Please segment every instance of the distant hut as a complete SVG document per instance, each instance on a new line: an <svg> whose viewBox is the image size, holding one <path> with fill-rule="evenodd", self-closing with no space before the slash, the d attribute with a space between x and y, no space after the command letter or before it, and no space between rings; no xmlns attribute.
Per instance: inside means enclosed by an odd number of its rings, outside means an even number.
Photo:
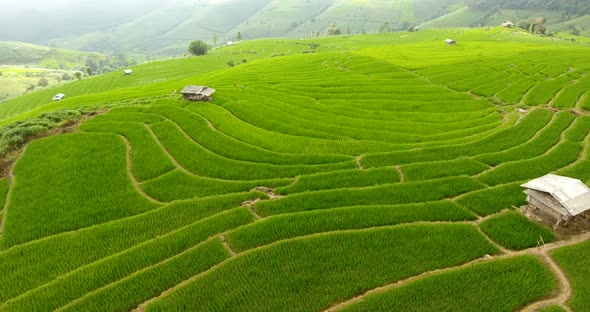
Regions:
<svg viewBox="0 0 590 312"><path fill-rule="evenodd" d="M445 44L448 45L456 45L457 42L455 40L451 39L445 39Z"/></svg>
<svg viewBox="0 0 590 312"><path fill-rule="evenodd" d="M227 46L231 46L235 43L232 41L227 41L226 44Z"/></svg>
<svg viewBox="0 0 590 312"><path fill-rule="evenodd" d="M565 221L565 225L571 219L590 210L590 189L581 180L550 174L540 177L520 186L526 188L527 200L528 204L525 210L525 214L531 206L544 212L550 215L556 219L554 230L558 227L560 223Z"/></svg>
<svg viewBox="0 0 590 312"><path fill-rule="evenodd" d="M502 22L501 26L507 28L512 28L514 27L514 23L510 21L507 21L503 23Z"/></svg>
<svg viewBox="0 0 590 312"><path fill-rule="evenodd" d="M201 101L206 102L211 100L213 95L217 90L210 88L206 86L187 86L180 92L186 100L193 101Z"/></svg>
<svg viewBox="0 0 590 312"><path fill-rule="evenodd" d="M123 71L124 75L128 76L132 74L134 72L130 69L126 69Z"/></svg>

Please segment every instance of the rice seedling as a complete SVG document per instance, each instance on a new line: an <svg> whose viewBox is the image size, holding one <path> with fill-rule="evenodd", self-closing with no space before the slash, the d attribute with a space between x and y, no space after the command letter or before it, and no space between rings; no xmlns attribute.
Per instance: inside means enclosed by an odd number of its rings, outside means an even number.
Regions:
<svg viewBox="0 0 590 312"><path fill-rule="evenodd" d="M476 175L490 168L486 165L468 158L459 158L459 159L447 161L420 163L405 165L401 166L406 181L417 181L464 175Z"/></svg>
<svg viewBox="0 0 590 312"><path fill-rule="evenodd" d="M0 308L0 310L54 310L96 289L121 279L137 271L157 264L180 253L186 252L212 235L252 222L253 218L246 208L239 208L202 220L164 235L145 242L121 252L77 269L37 288L27 292L13 299L7 304Z"/></svg>
<svg viewBox="0 0 590 312"><path fill-rule="evenodd" d="M429 311L435 306L437 310L452 311L513 311L532 302L550 294L555 287L555 281L551 273L540 260L532 256L527 255L508 259L496 260L479 263L463 268L426 277L392 289L372 295L350 306L343 309L343 311Z"/></svg>
<svg viewBox="0 0 590 312"><path fill-rule="evenodd" d="M458 199L457 203L467 208L481 216L486 216L500 211L504 209L510 209L514 206L520 206L525 204L526 197L521 187L520 188L521 182L517 182L475 191L467 194Z"/></svg>
<svg viewBox="0 0 590 312"><path fill-rule="evenodd" d="M550 243L555 239L554 234L548 229L543 226L528 219L528 218L517 212L512 211L495 216L485 220L479 225L483 232L499 244L509 249L516 250L520 250L537 246L542 237L543 243Z"/></svg>
<svg viewBox="0 0 590 312"><path fill-rule="evenodd" d="M279 199L257 203L254 207L258 213L264 216L313 210L353 206L406 204L441 200L454 197L458 195L479 189L483 187L480 183L468 177L453 177L442 179L401 184L361 188L350 188L299 193Z"/></svg>
<svg viewBox="0 0 590 312"><path fill-rule="evenodd" d="M588 281L590 277L590 266L588 265L590 260L590 240L576 245L557 249L551 252L551 256L564 271L572 287L572 296L568 303L571 308L577 311L586 311L590 310L590 303L588 299L590 295L590 285Z"/></svg>
<svg viewBox="0 0 590 312"><path fill-rule="evenodd" d="M92 132L115 133L123 136L128 140L132 150L133 172L138 181L142 181L152 179L174 170L175 167L170 160L153 139L150 132L143 123L128 122L124 123L118 122L93 122L82 125L80 129L87 132Z"/></svg>
<svg viewBox="0 0 590 312"><path fill-rule="evenodd" d="M204 311L234 310L239 311L277 311L281 310L302 311L319 310L329 307L332 303L352 297L370 289L387 284L434 269L457 265L497 251L470 225L415 225L325 234L309 238L286 241L240 255L213 269L186 285L159 299L147 307L145 311L182 310L198 309Z"/></svg>
<svg viewBox="0 0 590 312"><path fill-rule="evenodd" d="M314 191L332 189L351 187L360 187L373 186L394 183L400 181L400 176L398 172L395 168L378 168L380 169L358 170L354 170L334 171L326 173L321 173L310 175L304 175L297 178L294 183L287 186L277 188L277 192L284 195L309 191Z"/></svg>
<svg viewBox="0 0 590 312"><path fill-rule="evenodd" d="M237 251L241 251L265 245L281 240L323 232L352 229L359 229L424 221L438 221L445 222L474 220L474 215L467 210L449 201L434 202L405 205L375 206L363 206L311 211L273 216L252 224L231 231L226 235L231 246Z"/></svg>
<svg viewBox="0 0 590 312"><path fill-rule="evenodd" d="M0 253L0 268L5 274L0 275L0 301L3 302L40 286L78 268L114 254L118 253L156 237L186 226L203 219L239 206L242 202L259 198L268 198L263 193L251 192L175 203L140 215L107 223L73 232L69 232L13 247Z"/></svg>
<svg viewBox="0 0 590 312"><path fill-rule="evenodd" d="M39 140L28 145L26 151L16 164L14 169L15 179L13 187L13 199L7 207L8 211L3 238L3 244L8 247L44 237L134 215L154 209L159 206L139 194L128 179L126 168L126 146L121 138L113 134L68 134Z"/></svg>

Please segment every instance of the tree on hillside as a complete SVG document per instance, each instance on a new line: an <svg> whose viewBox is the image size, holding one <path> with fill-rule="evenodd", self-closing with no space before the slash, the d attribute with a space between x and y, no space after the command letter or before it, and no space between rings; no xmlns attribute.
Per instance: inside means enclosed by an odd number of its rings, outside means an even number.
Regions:
<svg viewBox="0 0 590 312"><path fill-rule="evenodd" d="M81 80L82 76L82 73L78 71L77 70L74 74L74 77L79 80Z"/></svg>
<svg viewBox="0 0 590 312"><path fill-rule="evenodd" d="M241 32L237 32L237 36L236 37L237 41L241 41L242 39L242 34Z"/></svg>
<svg viewBox="0 0 590 312"><path fill-rule="evenodd" d="M380 27L378 31L379 33L383 33L390 32L393 30L388 22L384 22Z"/></svg>
<svg viewBox="0 0 590 312"><path fill-rule="evenodd" d="M328 30L328 35L338 35L342 34L342 30L334 23Z"/></svg>
<svg viewBox="0 0 590 312"><path fill-rule="evenodd" d="M37 83L38 86L41 87L45 87L49 85L49 81L45 78L40 78Z"/></svg>
<svg viewBox="0 0 590 312"><path fill-rule="evenodd" d="M93 71L91 67L90 66L86 66L85 69L85 71L88 76L92 76L93 75Z"/></svg>
<svg viewBox="0 0 590 312"><path fill-rule="evenodd" d="M214 31L212 38L213 46L216 46L218 41L218 37L216 33Z"/></svg>
<svg viewBox="0 0 590 312"><path fill-rule="evenodd" d="M200 40L195 40L197 41L192 41L189 46L188 51L190 53L193 55L197 55L197 56L201 55L205 55L207 52L209 47L204 42Z"/></svg>

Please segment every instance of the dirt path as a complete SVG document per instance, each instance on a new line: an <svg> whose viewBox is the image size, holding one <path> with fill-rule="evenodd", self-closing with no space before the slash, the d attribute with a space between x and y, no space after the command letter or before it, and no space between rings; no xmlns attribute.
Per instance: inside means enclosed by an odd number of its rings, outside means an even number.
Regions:
<svg viewBox="0 0 590 312"><path fill-rule="evenodd" d="M14 165L11 168L7 177L9 184L9 189L6 195L5 201L1 211L2 213L0 220L0 237L4 232L4 228L6 221L8 213L8 207L11 200L15 182L16 182L16 178L13 173ZM25 147L21 155L23 155L26 149L26 145Z"/></svg>
<svg viewBox="0 0 590 312"><path fill-rule="evenodd" d="M233 250L229 245L227 241L227 239L225 235L222 234L219 236L222 243L224 247L232 257L236 256L238 253Z"/></svg>
<svg viewBox="0 0 590 312"><path fill-rule="evenodd" d="M357 165L360 170L365 170L365 169L361 161L362 157L363 156L356 156L355 159L355 161Z"/></svg>
<svg viewBox="0 0 590 312"><path fill-rule="evenodd" d="M423 278L467 267L473 264L481 262L503 259L527 254L539 256L550 266L560 283L560 292L556 298L536 302L524 308L522 311L535 311L540 308L555 304L561 305L565 304L571 295L571 287L563 272L549 256L549 252L555 249L580 243L590 239L590 233L586 233L567 240L549 244L538 248L537 247L519 251L508 251L498 256L491 256L487 255L482 258L458 266L425 272L419 275L400 281L369 290L364 293L342 302L336 304L323 311L328 312L338 311L345 307L349 306L363 300L368 296L404 286L404 285Z"/></svg>
<svg viewBox="0 0 590 312"><path fill-rule="evenodd" d="M156 199L145 193L140 184L135 177L133 171L133 164L132 147L128 140L123 136L117 135L122 139L126 146L126 170L128 177L136 191L141 195L150 201L157 204L167 204Z"/></svg>
<svg viewBox="0 0 590 312"><path fill-rule="evenodd" d="M246 202L241 203L240 207L244 207L248 208L248 209L253 216L255 220L260 220L264 218L259 215L258 215L253 206L256 203L262 200L258 198L257 199L245 201Z"/></svg>
<svg viewBox="0 0 590 312"><path fill-rule="evenodd" d="M403 171L400 165L396 166L395 168L398 172L400 176L400 183L405 183L405 176Z"/></svg>

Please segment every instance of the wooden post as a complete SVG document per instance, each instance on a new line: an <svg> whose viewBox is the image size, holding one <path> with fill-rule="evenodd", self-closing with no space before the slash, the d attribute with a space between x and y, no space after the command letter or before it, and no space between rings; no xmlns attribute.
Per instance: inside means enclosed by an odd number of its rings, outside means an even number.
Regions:
<svg viewBox="0 0 590 312"><path fill-rule="evenodd" d="M553 228L554 232L562 221L562 219L558 219L556 223L554 224Z"/></svg>
<svg viewBox="0 0 590 312"><path fill-rule="evenodd" d="M524 213L526 215L529 209L531 204L529 203L528 203L525 208Z"/></svg>

